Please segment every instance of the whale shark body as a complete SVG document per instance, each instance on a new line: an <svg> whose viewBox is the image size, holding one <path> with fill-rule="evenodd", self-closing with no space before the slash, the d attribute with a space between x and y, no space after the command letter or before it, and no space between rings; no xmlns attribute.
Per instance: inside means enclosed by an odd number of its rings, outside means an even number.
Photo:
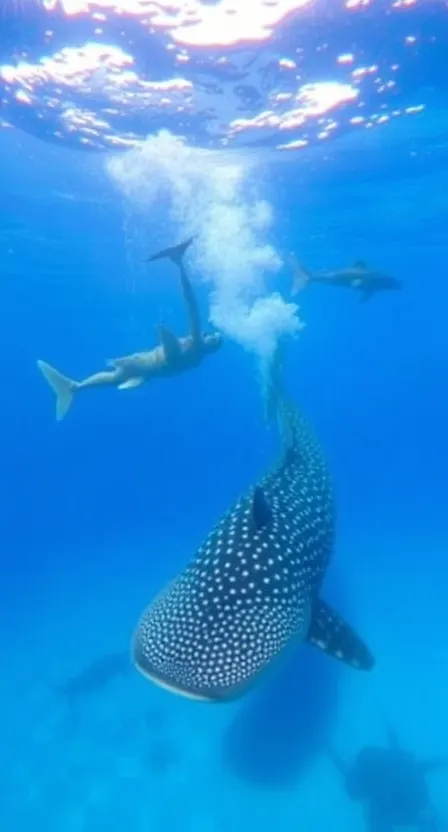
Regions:
<svg viewBox="0 0 448 832"><path fill-rule="evenodd" d="M149 680L175 693L205 701L225 701L242 695L287 647L308 642L355 668L367 670L372 668L374 660L368 648L349 625L320 596L321 585L330 560L334 535L334 504L329 474L319 445L306 422L293 405L282 398L277 409L283 445L281 458L275 467L235 503L210 533L194 558L184 571L159 594L142 615L133 638L132 653L136 668Z"/></svg>

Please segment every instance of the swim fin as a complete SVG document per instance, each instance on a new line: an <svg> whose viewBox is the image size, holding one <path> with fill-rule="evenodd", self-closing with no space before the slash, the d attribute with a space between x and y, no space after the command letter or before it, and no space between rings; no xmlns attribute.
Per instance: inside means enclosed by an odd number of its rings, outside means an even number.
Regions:
<svg viewBox="0 0 448 832"><path fill-rule="evenodd" d="M75 382L62 374L49 364L38 359L37 365L50 386L53 390L56 396L56 418L58 422L63 419L72 404L74 394L77 386Z"/></svg>
<svg viewBox="0 0 448 832"><path fill-rule="evenodd" d="M169 259L177 265L181 263L184 255L194 239L194 237L190 237L190 238L179 244L162 250L148 258L147 262L151 262L162 259Z"/></svg>

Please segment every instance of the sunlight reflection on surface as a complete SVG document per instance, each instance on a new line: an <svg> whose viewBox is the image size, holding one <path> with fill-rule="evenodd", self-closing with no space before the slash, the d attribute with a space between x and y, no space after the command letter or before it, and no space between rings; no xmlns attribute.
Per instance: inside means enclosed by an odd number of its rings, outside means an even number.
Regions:
<svg viewBox="0 0 448 832"><path fill-rule="evenodd" d="M212 148L255 145L281 149L296 149L334 138L342 132L370 128L419 111L424 103L415 95L402 101L397 99L406 61L417 59L420 42L411 23L418 1L412 0L385 3L378 0L348 0L337 8L326 0L201 0L43 0L35 4L9 0L4 7L24 16L34 13L28 39L21 28L20 46L14 44L14 28L11 43L0 51L2 124L17 125L46 139L63 141L96 149L133 145L164 128L198 146ZM379 52L384 39L377 24L386 21L392 42Z"/></svg>

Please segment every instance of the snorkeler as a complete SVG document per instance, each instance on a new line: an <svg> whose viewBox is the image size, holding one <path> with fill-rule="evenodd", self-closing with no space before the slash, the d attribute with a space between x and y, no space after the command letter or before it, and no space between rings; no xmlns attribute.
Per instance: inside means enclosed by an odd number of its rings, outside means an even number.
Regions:
<svg viewBox="0 0 448 832"><path fill-rule="evenodd" d="M156 378L164 378L179 374L198 366L206 355L216 352L222 345L222 336L217 332L206 334L201 333L200 318L197 303L184 267L183 257L193 238L182 243L164 250L151 257L148 262L164 258L171 259L179 268L181 287L187 307L190 332L188 336L179 338L164 326L157 326L160 344L154 349L107 361L110 370L98 372L79 382L66 377L46 362L39 360L37 365L56 394L56 419L60 420L65 416L71 405L75 394L82 390L101 387L116 387L121 390L135 388L146 382Z"/></svg>

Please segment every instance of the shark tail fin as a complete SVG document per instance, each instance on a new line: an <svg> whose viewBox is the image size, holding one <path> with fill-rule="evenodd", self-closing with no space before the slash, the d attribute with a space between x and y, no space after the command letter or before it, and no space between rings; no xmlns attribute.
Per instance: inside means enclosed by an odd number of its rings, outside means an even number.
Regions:
<svg viewBox="0 0 448 832"><path fill-rule="evenodd" d="M307 639L309 643L342 662L360 670L371 670L376 663L369 649L353 629L343 620L341 616L324 601L317 599L313 610Z"/></svg>
<svg viewBox="0 0 448 832"><path fill-rule="evenodd" d="M37 365L50 386L53 390L56 396L56 417L57 421L62 420L68 411L72 403L75 390L76 390L76 383L62 374L49 364L38 359Z"/></svg>
<svg viewBox="0 0 448 832"><path fill-rule="evenodd" d="M186 252L192 243L194 238L190 236L190 238L177 245L164 249L151 256L147 262L151 262L162 259L169 259L177 265L181 263Z"/></svg>
<svg viewBox="0 0 448 832"><path fill-rule="evenodd" d="M271 358L268 365L263 368L262 387L264 411L264 416L266 424L272 423L279 419L279 410L283 396L283 386L282 382L283 364L283 345L278 344L274 354Z"/></svg>
<svg viewBox="0 0 448 832"><path fill-rule="evenodd" d="M294 255L291 255L290 262L293 272L293 278L291 290L291 294L294 296L303 291L312 280L312 273L302 265Z"/></svg>

